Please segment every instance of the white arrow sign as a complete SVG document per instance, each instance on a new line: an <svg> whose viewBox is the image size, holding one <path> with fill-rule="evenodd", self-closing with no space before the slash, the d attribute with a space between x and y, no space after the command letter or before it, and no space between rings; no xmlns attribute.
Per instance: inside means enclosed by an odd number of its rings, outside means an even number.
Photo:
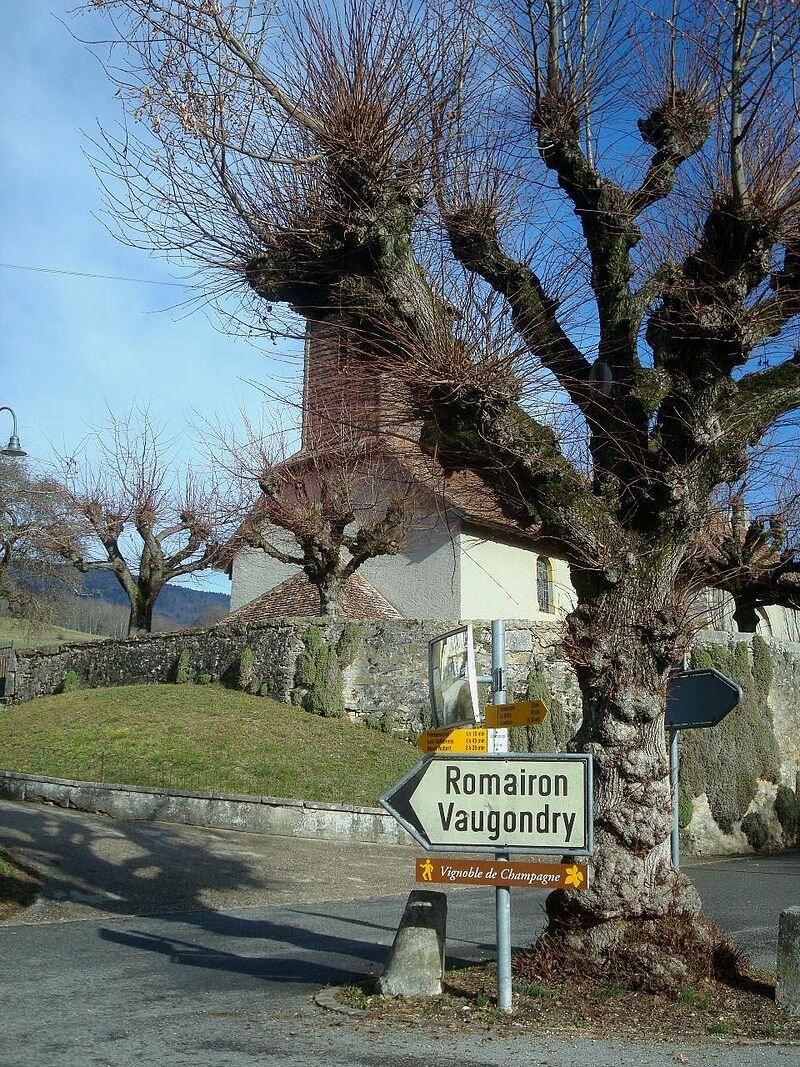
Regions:
<svg viewBox="0 0 800 1067"><path fill-rule="evenodd" d="M423 760L380 798L380 802L423 846L431 850L536 852L579 855L592 853L591 756L582 754L532 755L473 755L436 756Z"/></svg>

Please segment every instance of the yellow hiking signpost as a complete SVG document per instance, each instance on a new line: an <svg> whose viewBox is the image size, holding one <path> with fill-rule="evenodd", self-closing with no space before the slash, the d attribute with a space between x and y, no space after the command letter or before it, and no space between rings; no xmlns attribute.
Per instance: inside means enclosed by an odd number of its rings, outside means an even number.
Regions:
<svg viewBox="0 0 800 1067"><path fill-rule="evenodd" d="M524 700L515 703L488 705L486 711L485 722L477 727L443 727L424 731L417 740L417 746L424 754L471 753L488 753L489 747L488 730L512 726L524 726L540 724L546 718L548 711L546 704L538 700Z"/></svg>
<svg viewBox="0 0 800 1067"><path fill-rule="evenodd" d="M485 727L490 728L521 727L541 724L545 719L549 710L544 702L537 700L524 700L508 704L491 704L486 706Z"/></svg>
<svg viewBox="0 0 800 1067"><path fill-rule="evenodd" d="M488 735L485 728L446 728L431 729L422 733L417 741L417 746L424 754L439 753L486 753L488 749Z"/></svg>

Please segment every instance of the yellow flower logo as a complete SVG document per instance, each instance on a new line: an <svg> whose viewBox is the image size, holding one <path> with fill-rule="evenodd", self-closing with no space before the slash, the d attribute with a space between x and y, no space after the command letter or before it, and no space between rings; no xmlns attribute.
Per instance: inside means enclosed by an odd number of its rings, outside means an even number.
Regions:
<svg viewBox="0 0 800 1067"><path fill-rule="evenodd" d="M584 875L577 865L566 868L566 873L565 886L579 888L584 879Z"/></svg>

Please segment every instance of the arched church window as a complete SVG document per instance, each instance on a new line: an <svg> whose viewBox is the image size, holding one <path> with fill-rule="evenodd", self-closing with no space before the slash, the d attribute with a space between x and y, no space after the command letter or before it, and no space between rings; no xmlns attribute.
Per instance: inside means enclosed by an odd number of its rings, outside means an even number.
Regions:
<svg viewBox="0 0 800 1067"><path fill-rule="evenodd" d="M548 557L538 556L536 566L537 595L539 610L544 613L551 613L554 609L553 594L552 565Z"/></svg>

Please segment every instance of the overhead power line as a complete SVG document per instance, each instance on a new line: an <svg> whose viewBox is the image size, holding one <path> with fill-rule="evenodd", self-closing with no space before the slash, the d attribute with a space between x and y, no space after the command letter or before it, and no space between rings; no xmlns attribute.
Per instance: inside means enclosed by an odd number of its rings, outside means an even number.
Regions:
<svg viewBox="0 0 800 1067"><path fill-rule="evenodd" d="M0 263L0 268L14 270L44 273L86 278L127 282L132 283L179 287L187 289L193 289L198 287L190 283L173 281L162 281L151 279L144 279L62 269L6 263Z"/></svg>

